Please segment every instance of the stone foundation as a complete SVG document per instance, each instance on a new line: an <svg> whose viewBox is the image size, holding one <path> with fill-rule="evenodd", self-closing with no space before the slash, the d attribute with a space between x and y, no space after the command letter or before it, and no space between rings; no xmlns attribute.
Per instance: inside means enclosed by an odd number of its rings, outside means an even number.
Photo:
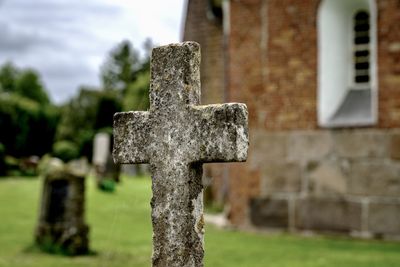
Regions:
<svg viewBox="0 0 400 267"><path fill-rule="evenodd" d="M258 227L268 227L297 230L311 230L327 232L340 232L364 236L387 237L392 238L400 235L400 161L399 130L371 129L354 129L350 130L319 130L311 131L261 132L253 131L248 166L251 170L260 172L260 187L258 196L248 198L248 210L243 214L248 214L249 223ZM232 210L233 216L238 211Z"/></svg>

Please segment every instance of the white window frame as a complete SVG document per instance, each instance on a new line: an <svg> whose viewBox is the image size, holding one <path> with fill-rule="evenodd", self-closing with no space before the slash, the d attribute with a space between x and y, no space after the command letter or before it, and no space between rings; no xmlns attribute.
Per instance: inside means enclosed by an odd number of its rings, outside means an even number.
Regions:
<svg viewBox="0 0 400 267"><path fill-rule="evenodd" d="M318 125L322 127L348 127L369 126L377 124L378 110L378 102L377 98L378 94L377 65L377 12L375 0L322 0L319 7L318 14L318 99ZM363 10L369 12L370 27L369 34L370 38L369 47L370 56L369 61L370 65L369 72L370 79L368 83L355 83L354 44L354 17L357 12ZM331 78L338 76L328 74L330 71L334 71L335 67L325 67L331 63L336 63L323 53L330 53L329 49L327 49L322 36L325 36L322 31L327 29L326 22L322 21L324 16L335 16L335 13L341 19L341 23L337 23L338 27L342 27L343 31L347 32L347 38L342 35L342 39L346 38L347 49L340 45L342 54L336 56L346 56L348 60L342 60L338 68L346 69L348 73L342 72L341 78L347 76L345 80L339 81ZM370 113L360 116L360 114L353 116L350 112L348 117L335 118L335 112L339 112L341 106L350 92L357 90L370 90ZM339 84L338 92L335 99L331 101L335 104L329 108L324 109L324 105L329 105L330 97L336 93L330 93L326 91L331 90L336 90L332 84ZM336 13L340 8L349 14L342 14ZM334 7L333 11L326 8ZM343 6L338 8L338 4ZM331 25L333 21L331 17ZM347 25L345 29L343 25ZM346 50L348 52L342 53ZM330 83L331 85L325 86Z"/></svg>

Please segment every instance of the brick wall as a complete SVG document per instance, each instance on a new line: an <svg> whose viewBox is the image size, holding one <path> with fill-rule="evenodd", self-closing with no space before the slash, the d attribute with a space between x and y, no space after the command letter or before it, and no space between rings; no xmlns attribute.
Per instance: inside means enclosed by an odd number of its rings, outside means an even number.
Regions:
<svg viewBox="0 0 400 267"><path fill-rule="evenodd" d="M201 62L202 103L204 104L224 102L224 75L223 56L224 52L223 47L223 43L222 22L219 20L213 17L209 9L207 1L201 0L192 0L188 2L183 41L197 41L201 46L201 51L202 55Z"/></svg>
<svg viewBox="0 0 400 267"><path fill-rule="evenodd" d="M268 130L317 129L317 55L317 29L316 24L319 0L240 0L231 2L231 32L229 40L229 53L230 61L229 70L230 90L229 95L232 101L243 101L249 105L251 126L259 127ZM383 128L395 128L400 126L400 23L400 3L396 0L378 0L377 4L378 10L378 70L379 92L378 102L379 110L379 121L376 127Z"/></svg>
<svg viewBox="0 0 400 267"><path fill-rule="evenodd" d="M250 111L250 126L269 130L302 129L316 128L316 26L315 17L317 5L317 0L284 0L254 0L250 1L231 1L231 10L230 63L231 98L235 101L243 101L248 104Z"/></svg>
<svg viewBox="0 0 400 267"><path fill-rule="evenodd" d="M202 94L201 98L202 104L222 103L226 102L225 87L225 78L224 57L225 53L224 47L222 21L214 17L211 13L208 2L204 0L189 0L187 6L185 26L183 41L197 41L201 46L201 74ZM205 194L211 193L217 204L222 205L225 201L228 188L227 179L227 167L222 164L208 164L204 166L205 185L213 183L212 187L206 189L213 191ZM212 182L208 179L213 177ZM207 197L204 198L207 202Z"/></svg>
<svg viewBox="0 0 400 267"><path fill-rule="evenodd" d="M320 129L317 124L317 64L318 60L317 41L317 14L320 0L230 0L230 31L226 53L218 52L208 54L209 45L205 39L216 40L216 32L208 30L206 26L193 27L211 22L204 17L204 9L194 6L206 1L189 1L189 14L186 26L203 46L203 95L206 103L225 102L221 94L213 94L216 87L208 86L214 78L224 80L223 71L214 71L215 64L204 57L225 57L227 101L247 103L249 111L250 141L249 157L246 163L215 165L207 172L214 178L213 186L216 196L226 191L230 222L240 226L250 225L322 230L353 231L367 233L400 234L400 190L400 160L400 142L398 136L400 125L400 26L400 2L396 0L378 0L378 42L379 122L375 127L352 129ZM326 209L327 213L312 213L316 209ZM385 221L385 227L379 228L379 221ZM194 17L204 21L194 23ZM335 219L328 214L337 214ZM349 154L344 155L344 148Z"/></svg>
<svg viewBox="0 0 400 267"><path fill-rule="evenodd" d="M379 126L385 128L400 127L400 22L400 2L396 0L377 0L378 14L378 69L379 91Z"/></svg>
<svg viewBox="0 0 400 267"><path fill-rule="evenodd" d="M267 133L271 131L289 131L296 136L296 131L307 130L320 131L317 122L317 24L318 0L238 0L230 1L231 31L229 38L229 91L230 101L247 103L249 109L250 131L250 144L249 159L259 159L257 164L248 163L231 173L230 200L232 221L237 224L248 224L249 215L249 201L263 190L256 187L262 186L265 171L261 168L266 162L259 162L272 150L283 150L285 145L269 136L272 146L261 146L254 141L260 133ZM400 103L400 30L399 26L400 6L399 2L394 0L380 0L378 4L378 38L379 122L375 128L393 128L400 127L399 111ZM295 181L302 168L288 164L282 168L292 170L292 174L288 174L289 181L282 178L282 183ZM279 171L280 163L275 163L272 167ZM291 186L302 186L298 183Z"/></svg>

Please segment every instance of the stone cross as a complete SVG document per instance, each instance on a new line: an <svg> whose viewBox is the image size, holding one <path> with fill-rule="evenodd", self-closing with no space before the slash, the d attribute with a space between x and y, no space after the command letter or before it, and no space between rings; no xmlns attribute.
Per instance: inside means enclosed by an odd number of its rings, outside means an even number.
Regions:
<svg viewBox="0 0 400 267"><path fill-rule="evenodd" d="M124 164L149 163L152 176L152 186L153 196L151 201L153 232L153 266L203 266L203 235L204 231L202 191L202 163L215 162L246 161L248 145L248 113L246 105L235 103L200 106L200 45L194 42L185 42L180 44L173 44L153 49L151 61L150 111L144 111L117 113L114 117L114 162Z"/></svg>

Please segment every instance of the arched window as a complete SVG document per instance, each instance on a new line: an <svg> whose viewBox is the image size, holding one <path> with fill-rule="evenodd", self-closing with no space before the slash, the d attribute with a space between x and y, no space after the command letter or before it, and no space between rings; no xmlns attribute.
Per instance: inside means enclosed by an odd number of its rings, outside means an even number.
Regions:
<svg viewBox="0 0 400 267"><path fill-rule="evenodd" d="M376 63L376 8L373 0L322 0L319 8L318 19L318 121L320 126L327 127L365 126L375 124L377 120L377 90Z"/></svg>

